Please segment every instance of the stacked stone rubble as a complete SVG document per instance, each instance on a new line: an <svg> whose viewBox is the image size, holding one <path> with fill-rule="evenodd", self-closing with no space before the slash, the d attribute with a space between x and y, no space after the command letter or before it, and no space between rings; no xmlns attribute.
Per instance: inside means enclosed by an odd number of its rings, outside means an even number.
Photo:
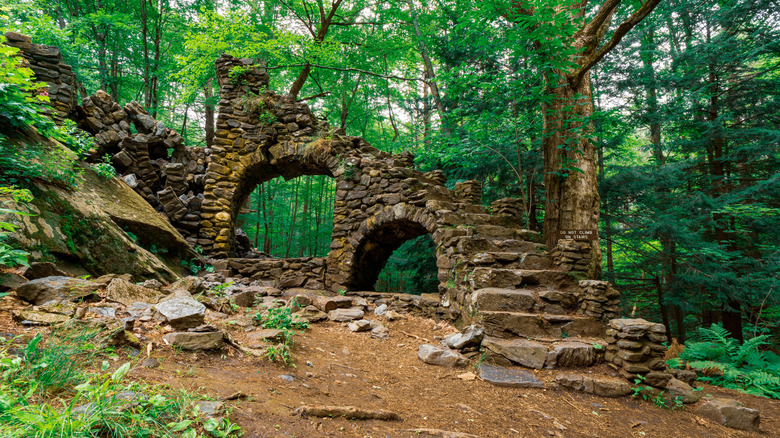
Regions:
<svg viewBox="0 0 780 438"><path fill-rule="evenodd" d="M621 376L632 381L642 376L645 383L658 387L664 387L673 376L668 373L664 358L666 347L661 343L666 341L665 328L662 324L649 322L643 319L614 319L609 321L607 332L607 346L605 354L605 361L618 371Z"/></svg>
<svg viewBox="0 0 780 438"><path fill-rule="evenodd" d="M550 251L550 257L554 266L563 271L580 271L584 272L588 270L590 261L591 245L589 241L578 241L571 239L559 239L556 247Z"/></svg>
<svg viewBox="0 0 780 438"><path fill-rule="evenodd" d="M579 311L582 314L605 320L609 320L620 317L620 292L612 286L609 282L594 280L581 280L578 285L583 289L583 293Z"/></svg>
<svg viewBox="0 0 780 438"><path fill-rule="evenodd" d="M30 37L14 32L6 32L5 36L7 45L21 49L20 53L24 60L24 66L30 68L34 73L37 81L44 82L48 85L44 89L50 100L46 105L51 108L51 117L59 124L69 117L76 104L75 76L70 66L63 63L60 49L56 47L38 44L33 44Z"/></svg>
<svg viewBox="0 0 780 438"><path fill-rule="evenodd" d="M453 189L457 197L470 204L481 204L482 192L482 186L480 182L475 180L470 180L456 183Z"/></svg>

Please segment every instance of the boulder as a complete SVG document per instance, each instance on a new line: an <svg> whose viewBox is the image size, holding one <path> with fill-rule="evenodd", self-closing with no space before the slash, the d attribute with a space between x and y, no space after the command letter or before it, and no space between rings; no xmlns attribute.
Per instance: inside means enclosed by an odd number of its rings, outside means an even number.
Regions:
<svg viewBox="0 0 780 438"><path fill-rule="evenodd" d="M205 315L206 306L191 298L182 297L168 300L156 305L155 310L164 317L166 322L170 324L173 328L182 329L196 327L203 324Z"/></svg>
<svg viewBox="0 0 780 438"><path fill-rule="evenodd" d="M484 336L483 328L473 325L471 325L464 328L460 333L456 333L446 337L442 342L449 348L460 350L473 347L478 347L482 341Z"/></svg>
<svg viewBox="0 0 780 438"><path fill-rule="evenodd" d="M187 350L208 350L221 348L224 344L224 334L220 331L214 332L176 332L168 334L164 338L168 344Z"/></svg>
<svg viewBox="0 0 780 438"><path fill-rule="evenodd" d="M381 316L382 315L387 312L388 308L387 304L385 304L383 303L375 308L374 311L375 315Z"/></svg>
<svg viewBox="0 0 780 438"><path fill-rule="evenodd" d="M328 319L338 322L346 322L364 318L364 311L360 308L338 308L333 310L328 313Z"/></svg>
<svg viewBox="0 0 780 438"><path fill-rule="evenodd" d="M115 278L107 287L107 293L106 298L129 307L133 303L138 302L142 303L155 304L160 300L162 294L156 290L133 284L122 278Z"/></svg>
<svg viewBox="0 0 780 438"><path fill-rule="evenodd" d="M565 341L555 345L547 355L547 368L568 368L585 367L593 365L596 361L597 357L596 352L592 345L574 341Z"/></svg>
<svg viewBox="0 0 780 438"><path fill-rule="evenodd" d="M479 367L479 375L482 380L497 386L517 388L544 388L543 382L538 379L529 371L507 368L499 366L482 363Z"/></svg>
<svg viewBox="0 0 780 438"><path fill-rule="evenodd" d="M548 348L544 345L533 341L522 339L512 339L510 340L487 337L482 342L483 348L506 358L515 363L531 368L540 369L544 367L548 354Z"/></svg>
<svg viewBox="0 0 780 438"><path fill-rule="evenodd" d="M251 290L241 290L231 295L230 297L233 301L236 306L243 308L250 308L254 306L255 302L256 292Z"/></svg>
<svg viewBox="0 0 780 438"><path fill-rule="evenodd" d="M62 301L75 301L89 296L95 293L97 289L96 285L89 281L81 279L62 276L56 276L52 277L46 277L30 281L22 285L17 288L17 295L22 299L36 305L40 305L49 301L55 300Z"/></svg>
<svg viewBox="0 0 780 438"><path fill-rule="evenodd" d="M696 414L709 419L719 424L736 429L754 431L759 431L760 423L760 414L758 410L745 407L741 402L735 400L722 398L714 398L701 405L695 412Z"/></svg>
<svg viewBox="0 0 780 438"><path fill-rule="evenodd" d="M39 248L47 248L47 253L59 270L74 275L90 274L96 277L113 272L127 273L138 279L157 279L166 284L178 277L168 266L179 266L181 259L192 260L200 257L168 221L164 218L143 198L118 178L106 179L96 174L88 164L82 163L76 186L70 188L38 182L34 183L37 194L30 203L7 202L6 208L23 212L29 215L0 214L0 221L10 222L17 226L16 231L8 235L10 245L31 252L30 262L39 262L44 255ZM53 153L69 154L68 150L59 143L51 142L46 145ZM166 253L153 254L146 249L153 246L167 249Z"/></svg>
<svg viewBox="0 0 780 438"><path fill-rule="evenodd" d="M466 367L469 363L470 360L456 351L428 344L423 344L418 349L418 358L425 363L440 366L452 368L457 367Z"/></svg>

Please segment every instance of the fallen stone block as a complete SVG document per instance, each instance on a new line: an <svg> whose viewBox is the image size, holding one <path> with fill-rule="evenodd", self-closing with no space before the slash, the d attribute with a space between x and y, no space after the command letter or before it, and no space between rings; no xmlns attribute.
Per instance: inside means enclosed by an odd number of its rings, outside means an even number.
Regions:
<svg viewBox="0 0 780 438"><path fill-rule="evenodd" d="M187 350L208 350L221 348L224 344L224 334L220 331L215 332L177 332L168 334L164 338L168 344Z"/></svg>
<svg viewBox="0 0 780 438"><path fill-rule="evenodd" d="M205 305L191 298L181 297L183 298L175 298L156 305L155 310L165 318L166 322L175 328L180 329L192 328L203 324L205 316Z"/></svg>
<svg viewBox="0 0 780 438"><path fill-rule="evenodd" d="M547 346L533 341L522 339L513 339L509 340L503 339L486 337L482 343L483 348L504 357L517 364L531 368L540 369L544 367L548 354L548 350Z"/></svg>
<svg viewBox="0 0 780 438"><path fill-rule="evenodd" d="M425 363L440 366L452 368L457 367L464 367L468 365L469 361L467 358L456 351L428 344L423 344L418 349L418 358Z"/></svg>
<svg viewBox="0 0 780 438"><path fill-rule="evenodd" d="M759 431L760 423L760 415L758 410L745 407L741 402L735 400L722 398L715 398L706 402L695 411L696 414L728 427L736 429L754 431Z"/></svg>
<svg viewBox="0 0 780 438"><path fill-rule="evenodd" d="M464 328L460 333L456 333L446 337L442 342L449 348L460 350L472 347L478 347L482 341L484 336L483 328L473 325L471 325Z"/></svg>
<svg viewBox="0 0 780 438"><path fill-rule="evenodd" d="M76 278L61 276L51 276L30 281L18 287L17 292L18 297L35 305L40 305L53 300L66 301L73 301L85 298L95 293L98 287L97 285L89 281Z"/></svg>
<svg viewBox="0 0 780 438"><path fill-rule="evenodd" d="M338 322L347 322L364 318L364 311L359 308L338 308L333 310L328 313L328 319Z"/></svg>

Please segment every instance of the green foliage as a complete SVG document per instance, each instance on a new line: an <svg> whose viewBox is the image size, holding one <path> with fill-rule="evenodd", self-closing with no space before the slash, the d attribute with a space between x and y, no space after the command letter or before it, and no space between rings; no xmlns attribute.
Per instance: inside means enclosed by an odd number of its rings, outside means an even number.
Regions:
<svg viewBox="0 0 780 438"><path fill-rule="evenodd" d="M182 391L168 391L165 387L127 382L125 378L133 363L126 363L109 373L110 362L104 359L99 371L91 371L101 358L113 353L99 346L104 337L93 330L71 326L52 333L44 343L41 334L36 335L24 348L21 355L11 355L12 340L0 339L0 435L10 438L45 437L136 437L159 436L197 438L201 429L213 436L221 437L236 436L240 428L226 420L198 418L196 398ZM135 400L126 399L129 390L136 396Z"/></svg>
<svg viewBox="0 0 780 438"><path fill-rule="evenodd" d="M106 154L102 158L100 163L93 164L92 166L96 173L100 176L106 179L111 179L117 175L115 169L111 163L111 159L110 155Z"/></svg>
<svg viewBox="0 0 780 438"><path fill-rule="evenodd" d="M273 362L279 360L286 365L290 364L292 359L291 352L295 330L303 330L309 328L309 323L302 319L294 318L291 307L274 307L270 308L262 307L255 315L255 319L260 322L262 327L268 329L275 329L281 331L282 341L276 345L269 345L266 349L266 357Z"/></svg>
<svg viewBox="0 0 780 438"><path fill-rule="evenodd" d="M670 365L681 367L686 364L700 373L699 379L720 386L755 395L780 399L780 357L771 351L761 350L769 344L769 335L760 335L747 340L741 344L730 336L728 331L716 324L708 328L700 328L697 335L700 340L685 342L685 349L679 356L679 360L673 361Z"/></svg>
<svg viewBox="0 0 780 438"><path fill-rule="evenodd" d="M390 257L385 267L379 275L375 289L379 291L389 291L404 292L419 295L423 293L434 293L438 291L438 269L436 263L436 248L432 238L429 234L421 236L403 243Z"/></svg>
<svg viewBox="0 0 780 438"><path fill-rule="evenodd" d="M27 260L30 253L13 247L4 241L9 233L14 231L17 227L13 224L4 221L0 221L0 268L5 267L11 267L19 265L28 265ZM4 205L12 200L18 203L23 203L32 201L32 194L27 190L0 186L0 198L11 198L4 201L0 205ZM16 210L0 207L0 214L8 214L19 215L26 214Z"/></svg>

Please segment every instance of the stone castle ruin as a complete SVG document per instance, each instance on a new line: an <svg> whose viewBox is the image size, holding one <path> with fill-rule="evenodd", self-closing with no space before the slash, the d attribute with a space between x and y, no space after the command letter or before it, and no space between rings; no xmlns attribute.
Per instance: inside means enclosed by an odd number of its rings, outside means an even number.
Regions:
<svg viewBox="0 0 780 438"><path fill-rule="evenodd" d="M80 128L94 135L96 144L91 156L96 159L108 154L121 179L168 219L190 245L200 247L224 276L247 278L281 288L299 288L360 293L371 290L389 256L405 241L430 233L436 246L439 287L438 299L427 298L426 309L432 316L481 325L487 335L503 339L534 337L545 352L549 351L546 342L565 338L604 336L607 320L619 315L619 293L606 282L586 279L590 245L571 240L560 240L556 248L546 249L538 233L520 228L516 199L501 199L487 209L481 204L481 187L477 181L465 181L448 188L442 171L423 173L414 169L413 156L408 152L392 155L374 148L363 139L334 131L326 122L319 120L307 105L268 90L269 74L246 60L223 55L216 62L221 97L213 148L187 147L179 134L153 118L136 101L122 106L100 91L76 104L74 76L56 48L32 44L29 37L8 32L7 44L17 47L40 81L48 83L53 118L76 120ZM327 257L282 259L243 256L248 250L235 226L239 209L256 186L279 176L289 179L304 175L325 175L334 179L336 188L332 239ZM597 355L590 344L573 342L573 348L588 350L574 362L593 363Z"/></svg>

